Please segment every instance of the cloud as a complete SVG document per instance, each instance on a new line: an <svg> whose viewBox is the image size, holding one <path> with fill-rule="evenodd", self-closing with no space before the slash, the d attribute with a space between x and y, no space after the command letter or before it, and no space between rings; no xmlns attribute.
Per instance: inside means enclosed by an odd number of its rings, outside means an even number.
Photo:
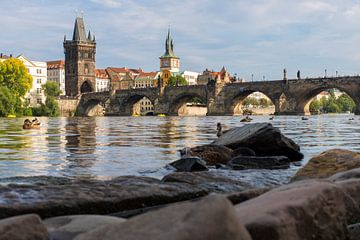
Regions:
<svg viewBox="0 0 360 240"><path fill-rule="evenodd" d="M104 6L114 8L118 8L122 6L122 4L120 0L90 0L91 2L100 4Z"/></svg>

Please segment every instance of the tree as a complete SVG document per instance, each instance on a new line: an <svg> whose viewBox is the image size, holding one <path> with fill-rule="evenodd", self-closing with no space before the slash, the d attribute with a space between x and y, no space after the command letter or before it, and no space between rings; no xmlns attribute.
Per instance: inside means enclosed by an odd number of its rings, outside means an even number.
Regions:
<svg viewBox="0 0 360 240"><path fill-rule="evenodd" d="M33 80L31 75L29 74L27 69L23 63L19 59L11 58L4 61L5 62L0 62L0 85L5 86L11 91L11 93L17 97L23 97L31 88Z"/></svg>
<svg viewBox="0 0 360 240"><path fill-rule="evenodd" d="M15 112L16 98L7 87L3 86L0 86L0 115L1 117L5 117L11 114L14 114Z"/></svg>
<svg viewBox="0 0 360 240"><path fill-rule="evenodd" d="M354 112L356 106L355 102L351 99L351 97L346 94L342 94L337 100L337 104L338 104L341 110L341 112Z"/></svg>
<svg viewBox="0 0 360 240"><path fill-rule="evenodd" d="M45 96L48 97L56 97L60 96L61 92L60 88L58 84L59 83L57 83L53 81L47 81L46 84L42 85L43 90L44 88Z"/></svg>
<svg viewBox="0 0 360 240"><path fill-rule="evenodd" d="M171 76L169 79L168 84L170 86L184 86L188 85L188 84L185 78L179 75L175 76Z"/></svg>
<svg viewBox="0 0 360 240"><path fill-rule="evenodd" d="M309 109L311 113L312 112L319 113L322 107L321 102L319 100L316 99L314 100L310 103Z"/></svg>

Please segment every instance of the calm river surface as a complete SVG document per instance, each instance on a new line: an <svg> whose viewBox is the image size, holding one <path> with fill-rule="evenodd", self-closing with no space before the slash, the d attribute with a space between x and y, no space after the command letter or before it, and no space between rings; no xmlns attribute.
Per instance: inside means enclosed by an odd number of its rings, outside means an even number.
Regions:
<svg viewBox="0 0 360 240"><path fill-rule="evenodd" d="M4 118L0 119L0 182L6 183L24 181L12 177L27 176L47 176L64 177L74 179L108 179L115 176L132 175L139 175L160 178L172 171L164 166L179 158L178 150L184 147L189 147L209 143L216 138L216 122L222 122L228 128L244 125L239 122L241 116L225 116L223 117L105 117L83 118L40 118L42 125L41 130L22 130L23 118L10 119ZM221 175L226 175L236 179L248 181L254 185L260 186L285 183L311 157L327 149L338 148L360 150L360 116L346 115L321 115L309 117L309 121L302 121L300 116L279 116L270 122L285 134L299 144L305 156L304 160L286 170L248 170L244 171L212 170ZM254 122L260 122L269 121L269 116L254 116ZM353 122L348 119L354 117Z"/></svg>

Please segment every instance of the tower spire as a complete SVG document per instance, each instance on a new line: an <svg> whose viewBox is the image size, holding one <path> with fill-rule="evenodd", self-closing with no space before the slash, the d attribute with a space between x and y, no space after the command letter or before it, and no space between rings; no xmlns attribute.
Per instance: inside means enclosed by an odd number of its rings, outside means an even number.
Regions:
<svg viewBox="0 0 360 240"><path fill-rule="evenodd" d="M75 21L75 23L73 35L73 41L86 41L86 36L84 24L83 17L77 17Z"/></svg>

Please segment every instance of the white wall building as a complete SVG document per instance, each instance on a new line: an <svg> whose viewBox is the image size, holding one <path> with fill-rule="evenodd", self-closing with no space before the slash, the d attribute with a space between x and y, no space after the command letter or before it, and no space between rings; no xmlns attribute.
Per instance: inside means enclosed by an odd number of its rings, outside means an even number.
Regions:
<svg viewBox="0 0 360 240"><path fill-rule="evenodd" d="M64 61L62 60L58 60L56 61L48 61L47 64L47 80L57 82L61 91L61 95L65 95L65 72Z"/></svg>
<svg viewBox="0 0 360 240"><path fill-rule="evenodd" d="M200 73L196 72L189 71L185 71L181 73L181 76L184 77L188 84L189 85L196 85L197 83L197 79Z"/></svg>
<svg viewBox="0 0 360 240"><path fill-rule="evenodd" d="M28 59L25 56L21 55L17 57L17 58L24 63L25 67L27 68L30 75L32 76L33 80L32 88L29 91L25 96L25 100L27 104L32 107L37 106L39 106L39 104L45 104L46 97L45 96L44 91L41 86L47 82L47 62L32 61Z"/></svg>
<svg viewBox="0 0 360 240"><path fill-rule="evenodd" d="M96 86L95 91L98 92L109 91L110 85L110 78L106 70L104 69L96 69L95 72Z"/></svg>

